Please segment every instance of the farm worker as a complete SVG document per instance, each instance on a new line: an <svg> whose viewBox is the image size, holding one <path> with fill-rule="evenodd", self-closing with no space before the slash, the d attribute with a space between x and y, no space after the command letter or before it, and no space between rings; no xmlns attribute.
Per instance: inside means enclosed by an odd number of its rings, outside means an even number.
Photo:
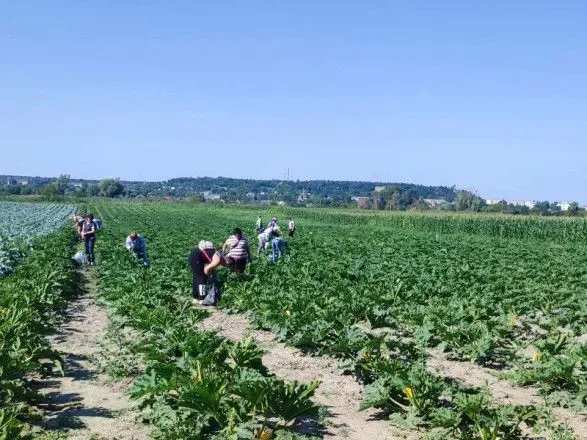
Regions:
<svg viewBox="0 0 587 440"><path fill-rule="evenodd" d="M206 287L209 281L215 282L214 271L223 262L223 258L217 251L211 242L202 240L191 252L188 257L188 263L191 268L193 276L192 291L192 302L197 304L199 298L203 297L206 293Z"/></svg>
<svg viewBox="0 0 587 440"><path fill-rule="evenodd" d="M288 235L291 237L293 237L295 232L295 224L291 217L290 216L288 223Z"/></svg>
<svg viewBox="0 0 587 440"><path fill-rule="evenodd" d="M260 255L262 250L267 249L271 238L276 235L279 235L280 231L279 226L274 227L268 226L262 233L258 235L258 255Z"/></svg>
<svg viewBox="0 0 587 440"><path fill-rule="evenodd" d="M133 232L127 237L125 246L128 250L132 252L137 259L141 261L141 262L144 267L148 267L149 264L148 261L145 239L139 234L135 232Z"/></svg>
<svg viewBox="0 0 587 440"><path fill-rule="evenodd" d="M93 216L90 212L85 216L85 220L82 225L81 232L81 236L85 243L85 251L89 265L93 266L95 262L94 255L94 249L96 230L96 226L93 220Z"/></svg>
<svg viewBox="0 0 587 440"><path fill-rule="evenodd" d="M263 228L262 223L262 219L260 215L259 215L256 222L255 229L257 232L261 232Z"/></svg>
<svg viewBox="0 0 587 440"><path fill-rule="evenodd" d="M274 227L278 226L278 219L276 217L272 217L272 218L268 226L270 227Z"/></svg>
<svg viewBox="0 0 587 440"><path fill-rule="evenodd" d="M274 262L279 258L283 256L285 250L286 244L287 244L285 239L279 236L276 237L271 240L272 248L272 252L271 261Z"/></svg>
<svg viewBox="0 0 587 440"><path fill-rule="evenodd" d="M77 216L75 220L76 220L76 227L77 233L81 236L83 224L84 222L84 217L80 216Z"/></svg>
<svg viewBox="0 0 587 440"><path fill-rule="evenodd" d="M227 267L232 271L238 273L242 273L246 266L247 262L251 261L249 246L247 237L243 235L240 228L235 228L234 233L226 241L223 246L223 252Z"/></svg>

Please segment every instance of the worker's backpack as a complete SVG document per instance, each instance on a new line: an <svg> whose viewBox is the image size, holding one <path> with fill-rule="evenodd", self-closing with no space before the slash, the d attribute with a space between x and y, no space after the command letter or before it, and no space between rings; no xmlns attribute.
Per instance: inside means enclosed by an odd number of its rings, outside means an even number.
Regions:
<svg viewBox="0 0 587 440"><path fill-rule="evenodd" d="M101 219L93 219L93 222L95 226L96 231L102 230L101 229L102 223Z"/></svg>

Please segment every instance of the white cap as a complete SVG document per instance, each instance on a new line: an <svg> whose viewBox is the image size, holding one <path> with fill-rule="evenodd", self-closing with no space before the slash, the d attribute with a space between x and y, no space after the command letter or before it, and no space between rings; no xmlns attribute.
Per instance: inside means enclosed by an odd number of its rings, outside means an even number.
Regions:
<svg viewBox="0 0 587 440"><path fill-rule="evenodd" d="M215 250L215 248L212 242L203 240L199 242L198 247L201 251L205 251L207 249L211 249Z"/></svg>

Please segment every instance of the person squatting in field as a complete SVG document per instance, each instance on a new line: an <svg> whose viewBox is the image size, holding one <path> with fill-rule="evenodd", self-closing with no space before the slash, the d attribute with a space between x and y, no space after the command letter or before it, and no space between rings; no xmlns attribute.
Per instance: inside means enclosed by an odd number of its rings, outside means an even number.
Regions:
<svg viewBox="0 0 587 440"><path fill-rule="evenodd" d="M93 220L93 215L89 213L85 215L85 220L82 225L80 234L85 243L85 251L87 259L90 266L95 264L94 252L94 248L96 232L96 225Z"/></svg>
<svg viewBox="0 0 587 440"><path fill-rule="evenodd" d="M137 259L144 267L148 267L149 264L148 259L145 239L141 235L136 232L133 232L127 237L125 246L128 250L132 252Z"/></svg>
<svg viewBox="0 0 587 440"><path fill-rule="evenodd" d="M221 265L223 258L211 242L202 240L198 244L191 252L188 257L188 263L191 268L193 276L192 283L192 303L199 303L199 299L203 298L206 294L206 289L209 282L216 283L216 279L214 273L217 268Z"/></svg>
<svg viewBox="0 0 587 440"><path fill-rule="evenodd" d="M226 266L232 271L238 273L243 273L247 263L251 261L248 239L242 233L241 228L235 228L234 233L227 239L223 245L222 250Z"/></svg>

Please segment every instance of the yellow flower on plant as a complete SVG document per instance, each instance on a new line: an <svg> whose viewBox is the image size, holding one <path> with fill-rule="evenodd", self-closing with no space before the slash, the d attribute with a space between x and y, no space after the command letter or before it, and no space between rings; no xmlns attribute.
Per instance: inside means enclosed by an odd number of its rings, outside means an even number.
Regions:
<svg viewBox="0 0 587 440"><path fill-rule="evenodd" d="M536 362L540 360L541 356L539 352L535 352L532 357L533 361Z"/></svg>
<svg viewBox="0 0 587 440"><path fill-rule="evenodd" d="M414 397L414 392L413 388L408 386L409 387L405 387L403 390L404 393L409 400L412 400Z"/></svg>
<svg viewBox="0 0 587 440"><path fill-rule="evenodd" d="M291 316L291 314L290 310L286 310L285 313L286 316L289 317Z"/></svg>
<svg viewBox="0 0 587 440"><path fill-rule="evenodd" d="M273 431L264 428L260 433L259 435L259 439L262 440L268 440L271 438L272 432Z"/></svg>
<svg viewBox="0 0 587 440"><path fill-rule="evenodd" d="M367 361L371 358L370 357L369 353L365 353L362 355L362 359L365 361Z"/></svg>

